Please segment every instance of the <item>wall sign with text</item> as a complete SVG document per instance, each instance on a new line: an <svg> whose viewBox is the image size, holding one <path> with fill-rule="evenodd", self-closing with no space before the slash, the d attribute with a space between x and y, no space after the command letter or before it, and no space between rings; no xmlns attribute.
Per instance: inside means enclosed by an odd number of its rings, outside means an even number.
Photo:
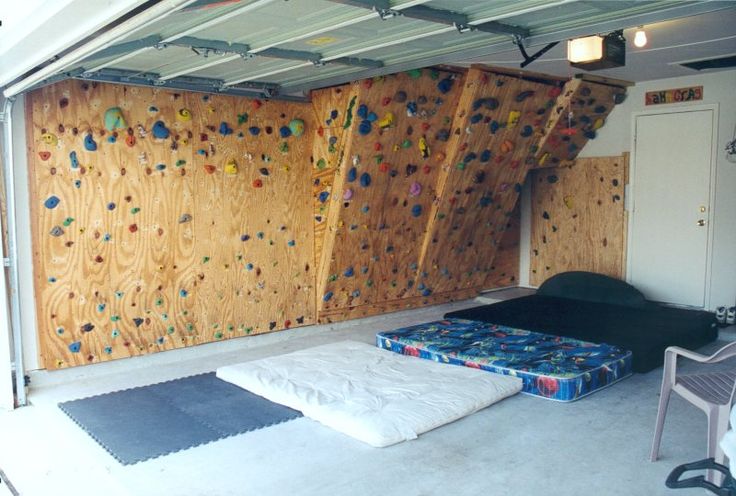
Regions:
<svg viewBox="0 0 736 496"><path fill-rule="evenodd" d="M680 88L646 92L645 97L645 105L650 105L676 103L691 101L703 100L703 86L696 86L694 87Z"/></svg>

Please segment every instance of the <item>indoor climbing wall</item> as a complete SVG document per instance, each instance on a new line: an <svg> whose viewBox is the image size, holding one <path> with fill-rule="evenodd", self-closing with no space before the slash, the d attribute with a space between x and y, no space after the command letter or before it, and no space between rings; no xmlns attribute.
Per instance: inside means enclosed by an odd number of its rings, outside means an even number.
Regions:
<svg viewBox="0 0 736 496"><path fill-rule="evenodd" d="M626 220L624 206L624 190L627 164L625 156L577 159L571 166L534 170L531 176L532 190L530 283L536 287L553 275L564 271L581 270L596 272L623 279L625 275L624 259L625 247Z"/></svg>
<svg viewBox="0 0 736 496"><path fill-rule="evenodd" d="M330 201L336 172L344 158L344 150L351 126L351 122L345 120L347 109L350 101L357 97L358 85L344 85L313 91L311 95L313 110L316 120L316 128L313 132L312 181L314 215L315 267L319 266L322 254L330 205L335 202Z"/></svg>
<svg viewBox="0 0 736 496"><path fill-rule="evenodd" d="M497 249L485 281L480 289L490 289L514 286L518 285L519 281L520 259L520 212L521 202L517 202L515 208L511 215L506 221L506 226Z"/></svg>
<svg viewBox="0 0 736 496"><path fill-rule="evenodd" d="M333 320L407 307L403 300L410 298L418 300L417 304L430 303L431 290L416 279L431 206L437 194L436 183L447 156L447 148L452 132L452 118L463 84L463 73L424 69L353 83L354 93L342 108L332 111L349 134L343 149L338 151L344 157L335 175L325 246L331 248L323 257L318 282L318 307L320 319Z"/></svg>
<svg viewBox="0 0 736 496"><path fill-rule="evenodd" d="M137 355L311 323L314 319L312 197L309 175L314 125L311 105L113 85L68 81L37 90L28 96L27 117L37 312L43 364L52 369Z"/></svg>
<svg viewBox="0 0 736 496"><path fill-rule="evenodd" d="M533 165L543 127L560 91L560 82L552 78L545 80L523 78L523 72L509 72L472 67L467 74L462 94L455 114L445 169L439 179L438 189L441 193L431 212L430 234L426 239L418 283L429 291L439 293L471 288L482 289L490 276L496 255L511 217L528 170Z"/></svg>
<svg viewBox="0 0 736 496"><path fill-rule="evenodd" d="M587 75L579 75L567 82L559 95L545 127L545 132L536 156L536 167L554 167L573 161L588 141L596 138L599 129L605 125L606 118L616 105L623 102L626 97L626 87L632 84L624 81L599 78Z"/></svg>

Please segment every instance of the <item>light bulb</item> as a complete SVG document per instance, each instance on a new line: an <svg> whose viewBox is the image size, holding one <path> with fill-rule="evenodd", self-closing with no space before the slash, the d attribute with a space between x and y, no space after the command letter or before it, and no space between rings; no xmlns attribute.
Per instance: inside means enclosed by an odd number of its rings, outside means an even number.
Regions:
<svg viewBox="0 0 736 496"><path fill-rule="evenodd" d="M639 48L640 48L644 47L647 43L647 37L645 31L642 29L638 29L635 34L634 41L634 45Z"/></svg>

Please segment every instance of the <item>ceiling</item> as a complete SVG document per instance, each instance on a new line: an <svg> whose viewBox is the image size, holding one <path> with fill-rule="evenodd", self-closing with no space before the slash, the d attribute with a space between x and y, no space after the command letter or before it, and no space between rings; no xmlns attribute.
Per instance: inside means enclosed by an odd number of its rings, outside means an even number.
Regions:
<svg viewBox="0 0 736 496"><path fill-rule="evenodd" d="M634 39L631 29L644 24L650 40L645 48L637 49L627 41L627 66L595 72L603 76L638 81L692 74L696 71L678 66L676 62L736 54L736 1L617 0L163 0L137 3L126 18L94 33L3 86L6 97L66 77L235 94L288 97L304 95L310 89L338 84L357 79L431 65L483 63L516 67L524 60L518 45L531 54L553 42L561 42L527 67L531 71L567 76L581 71L569 67L565 57L565 39L623 29L627 40ZM164 3L174 5L163 12Z"/></svg>

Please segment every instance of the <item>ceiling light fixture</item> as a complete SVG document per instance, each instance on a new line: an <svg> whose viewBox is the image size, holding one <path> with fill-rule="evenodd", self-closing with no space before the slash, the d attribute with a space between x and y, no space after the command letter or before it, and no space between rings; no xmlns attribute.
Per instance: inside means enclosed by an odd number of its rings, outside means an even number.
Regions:
<svg viewBox="0 0 736 496"><path fill-rule="evenodd" d="M580 38L572 39L568 41L568 52L567 57L571 66L581 69L588 70L595 70L619 67L625 65L625 41L622 30L618 30L605 35L597 35Z"/></svg>
<svg viewBox="0 0 736 496"><path fill-rule="evenodd" d="M634 45L638 48L643 48L648 42L646 33L641 25L637 30L633 41Z"/></svg>

